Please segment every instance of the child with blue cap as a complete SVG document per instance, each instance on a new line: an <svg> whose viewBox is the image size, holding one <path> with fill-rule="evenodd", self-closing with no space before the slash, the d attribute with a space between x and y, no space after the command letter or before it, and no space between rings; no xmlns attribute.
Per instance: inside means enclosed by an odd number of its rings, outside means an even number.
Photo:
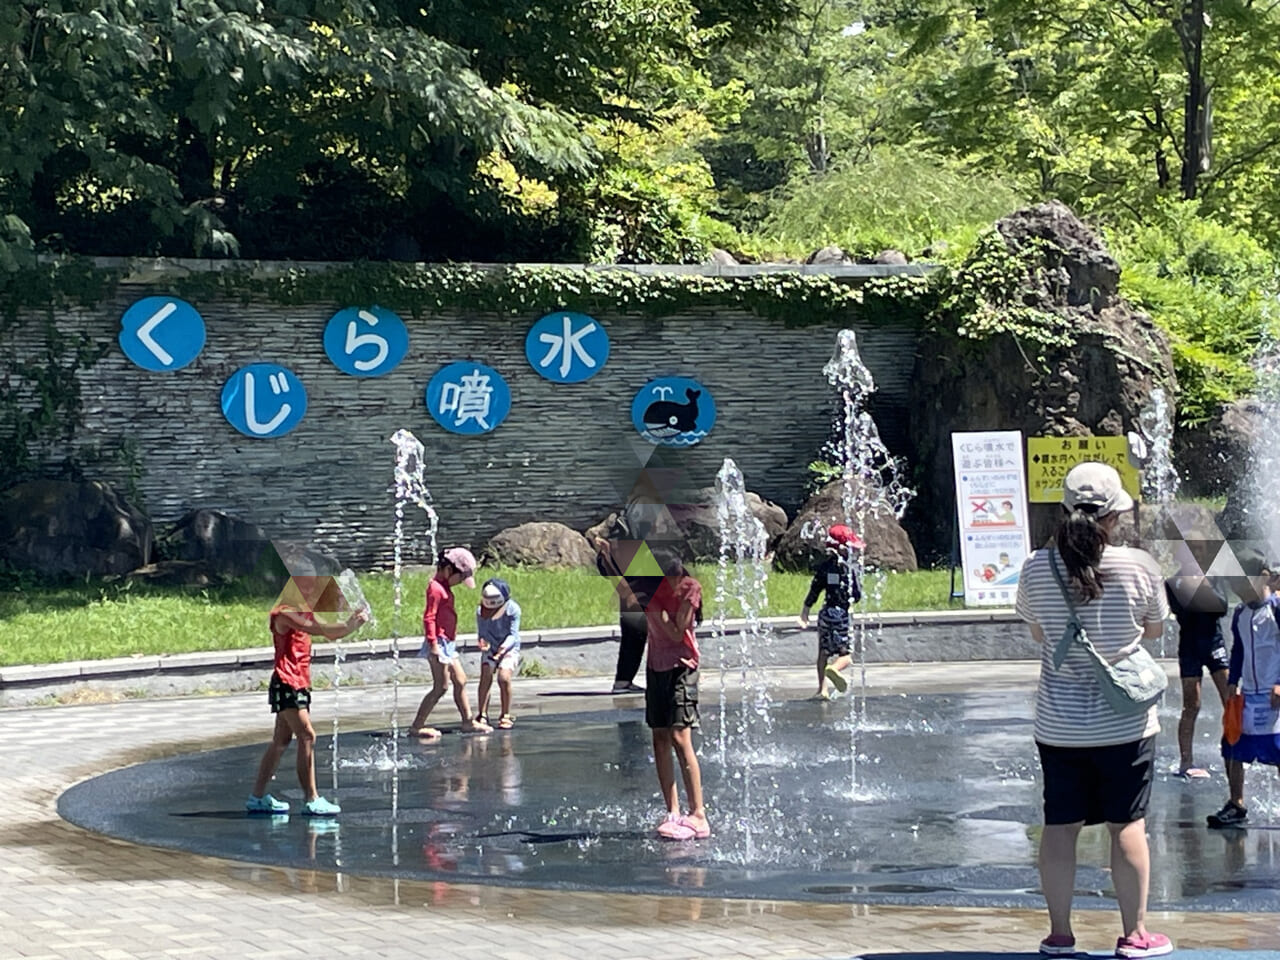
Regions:
<svg viewBox="0 0 1280 960"><path fill-rule="evenodd" d="M498 578L491 578L483 585L480 604L476 612L478 643L482 654L477 707L480 723L489 723L487 718L491 687L496 673L499 688L502 713L496 725L498 729L512 729L515 719L511 712L512 678L519 665L521 607L512 597L508 582Z"/></svg>

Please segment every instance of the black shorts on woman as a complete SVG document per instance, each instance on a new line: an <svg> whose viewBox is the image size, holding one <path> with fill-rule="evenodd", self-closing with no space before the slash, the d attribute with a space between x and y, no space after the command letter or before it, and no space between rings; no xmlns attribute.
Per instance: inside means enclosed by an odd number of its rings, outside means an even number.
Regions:
<svg viewBox="0 0 1280 960"><path fill-rule="evenodd" d="M1044 780L1045 823L1052 825L1062 825L1082 822L1086 825L1105 823L1126 824L1145 818L1149 806L1155 762L1155 737L1151 736L1137 741L1115 745L1074 747L1052 746L1037 742Z"/></svg>

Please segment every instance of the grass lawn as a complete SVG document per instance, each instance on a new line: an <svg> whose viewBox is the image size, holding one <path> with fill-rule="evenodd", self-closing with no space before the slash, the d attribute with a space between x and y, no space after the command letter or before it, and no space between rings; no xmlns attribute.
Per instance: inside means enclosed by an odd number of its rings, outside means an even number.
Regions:
<svg viewBox="0 0 1280 960"><path fill-rule="evenodd" d="M36 585L20 580L0 586L0 666L269 646L265 617L273 599L230 587L190 590L123 584ZM617 601L610 582L590 571L547 571L524 568L484 568L479 579L497 575L507 579L523 609L525 630L617 623ZM949 573L945 569L887 576L882 605L883 610L945 609L956 605L949 601ZM390 636L393 628L393 583L390 574L377 573L360 577L377 622L348 641ZM769 616L797 615L809 584L808 575L773 573L768 579ZM424 592L429 574L424 571L404 577L399 635L420 634ZM455 589L462 632L475 632L471 613L478 601L478 590ZM695 569L704 589L704 617L709 620L715 615L716 566ZM733 602L726 605L727 617L739 615Z"/></svg>

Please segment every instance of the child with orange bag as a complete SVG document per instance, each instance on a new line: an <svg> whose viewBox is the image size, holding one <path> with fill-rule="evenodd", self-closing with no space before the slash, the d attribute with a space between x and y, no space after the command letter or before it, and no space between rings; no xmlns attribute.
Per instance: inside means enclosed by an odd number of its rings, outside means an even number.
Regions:
<svg viewBox="0 0 1280 960"><path fill-rule="evenodd" d="M1247 810L1244 804L1244 766L1255 762L1280 767L1280 608L1268 601L1265 579L1266 567L1261 556L1249 556L1240 559L1242 570L1250 579L1253 597L1249 602L1238 605L1232 617L1233 644L1228 677L1228 701L1224 714L1224 734L1222 752L1227 768L1229 799L1222 809L1206 818L1210 828L1241 827L1247 822Z"/></svg>

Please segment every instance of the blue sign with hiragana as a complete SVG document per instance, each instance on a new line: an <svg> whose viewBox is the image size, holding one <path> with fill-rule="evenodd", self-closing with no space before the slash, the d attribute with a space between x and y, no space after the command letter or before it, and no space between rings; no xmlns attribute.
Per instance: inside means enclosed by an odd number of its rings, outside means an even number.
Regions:
<svg viewBox="0 0 1280 960"><path fill-rule="evenodd" d="M490 432L497 428L510 412L512 400L509 385L494 368L472 361L450 363L438 371L428 384L425 396L428 413L445 429L453 433L465 435L478 435Z"/></svg>
<svg viewBox="0 0 1280 960"><path fill-rule="evenodd" d="M295 428L305 415L307 404L306 391L298 377L291 371L277 364L259 363L243 367L235 372L224 385L221 398L222 410L227 421L242 434L255 438L273 438L283 436Z"/></svg>
<svg viewBox="0 0 1280 960"><path fill-rule="evenodd" d="M172 297L152 296L136 301L123 313L118 341L124 354L137 366L150 371L173 371L189 365L202 351L206 338L205 322L198 311L186 301Z"/></svg>
<svg viewBox="0 0 1280 960"><path fill-rule="evenodd" d="M631 412L634 428L646 439L653 443L668 446L691 446L698 443L709 434L716 420L716 406L710 392L698 382L684 377L665 377L652 380L640 389L633 400Z"/></svg>
<svg viewBox="0 0 1280 960"><path fill-rule="evenodd" d="M610 354L610 338L599 321L580 313L563 311L545 315L531 327L526 338L526 356L533 369L547 379L559 383L574 383L587 380L602 369Z"/></svg>
<svg viewBox="0 0 1280 960"><path fill-rule="evenodd" d="M399 365L407 353L409 344L408 332L404 321L393 311L376 306L366 308L349 307L338 312L326 324L323 341L328 358L343 372L357 377L376 377L386 374Z"/></svg>

